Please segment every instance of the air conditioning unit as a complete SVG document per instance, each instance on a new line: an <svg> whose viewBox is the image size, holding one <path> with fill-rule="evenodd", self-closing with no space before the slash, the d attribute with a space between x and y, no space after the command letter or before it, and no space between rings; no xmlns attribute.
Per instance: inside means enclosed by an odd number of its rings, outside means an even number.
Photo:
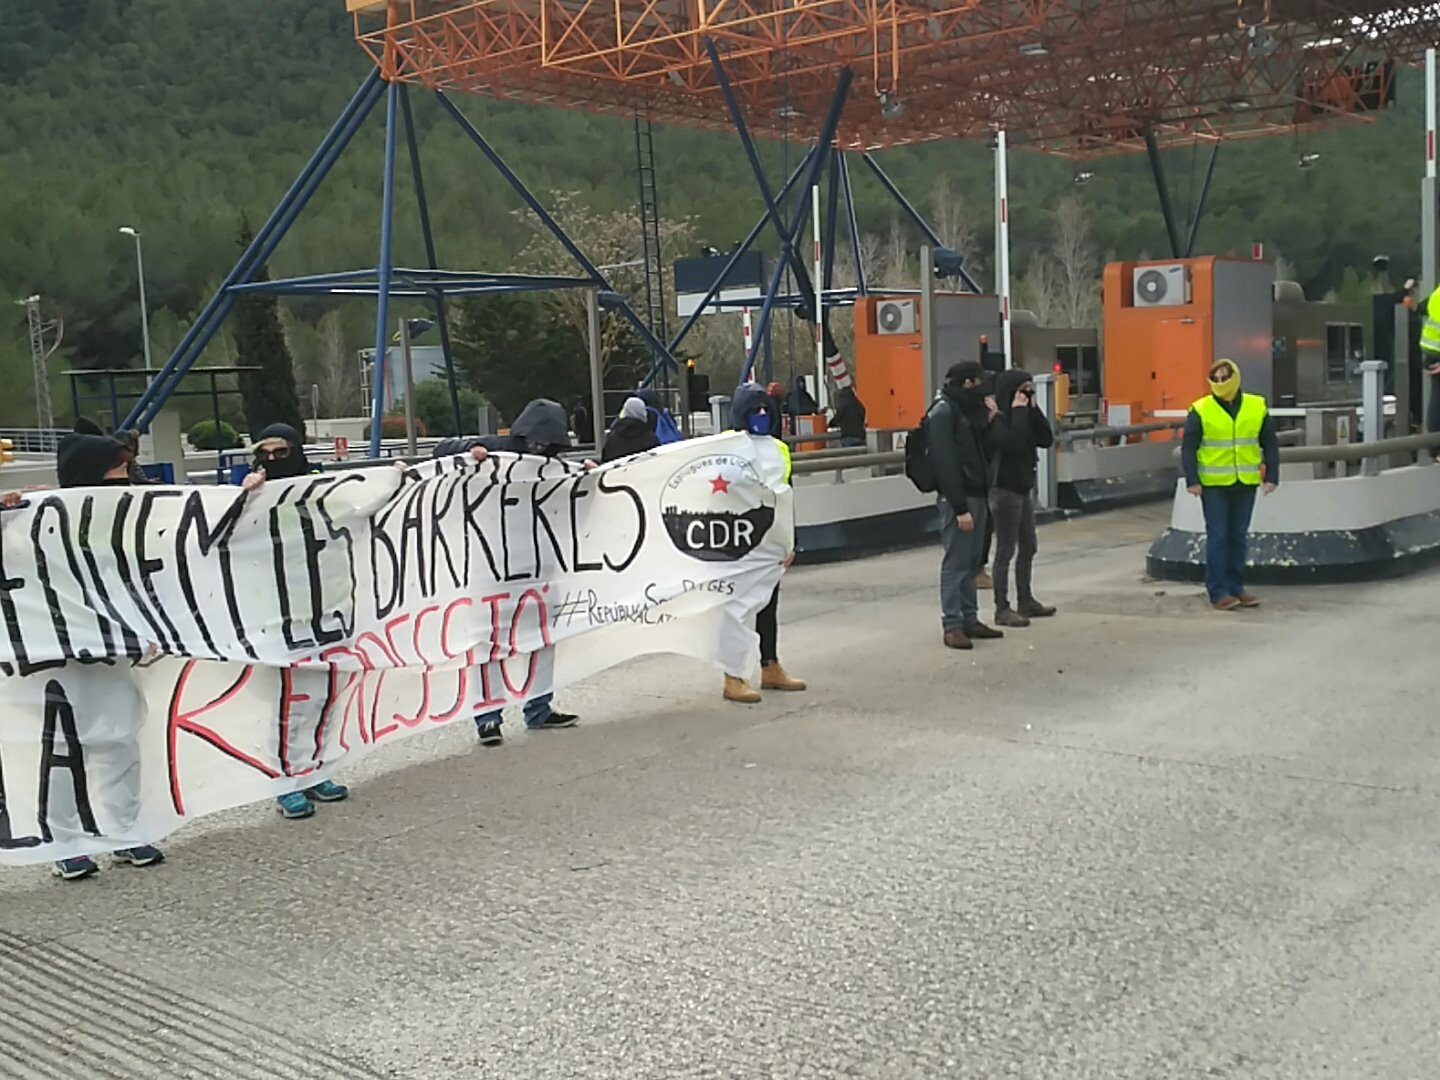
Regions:
<svg viewBox="0 0 1440 1080"><path fill-rule="evenodd" d="M1135 307L1157 307L1182 306L1190 302L1189 281L1186 266L1181 263L1160 266L1136 267L1133 272L1133 294Z"/></svg>
<svg viewBox="0 0 1440 1080"><path fill-rule="evenodd" d="M913 299L880 301L877 305L876 312L877 334L884 335L915 334L918 326L916 304Z"/></svg>

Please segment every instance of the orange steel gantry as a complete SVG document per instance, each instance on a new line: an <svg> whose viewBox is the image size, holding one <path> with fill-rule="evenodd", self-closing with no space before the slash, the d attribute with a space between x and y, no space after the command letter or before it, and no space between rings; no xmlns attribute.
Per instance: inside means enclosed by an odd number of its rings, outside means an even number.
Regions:
<svg viewBox="0 0 1440 1080"><path fill-rule="evenodd" d="M855 82L836 140L842 148L867 149L1007 130L1011 141L1076 156L1145 149L1145 131L1160 145L1269 134L1322 120L1370 118L1365 99L1386 98L1394 67L1380 61L1412 62L1440 36L1440 5L1380 0L347 0L359 42L388 80L593 111L648 115L657 122L728 129L730 120L704 43L714 41L753 134L778 137L823 115L839 67L852 70Z"/></svg>

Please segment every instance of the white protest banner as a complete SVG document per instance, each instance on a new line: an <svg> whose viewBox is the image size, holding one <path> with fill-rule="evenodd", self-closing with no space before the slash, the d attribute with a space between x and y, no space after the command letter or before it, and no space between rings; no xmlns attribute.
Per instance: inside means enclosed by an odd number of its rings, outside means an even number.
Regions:
<svg viewBox="0 0 1440 1080"><path fill-rule="evenodd" d="M752 673L759 659L752 616L767 602L793 544L793 513L785 459L774 440L735 433L671 445L588 473L566 462L509 455L439 460L406 471L378 468L273 482L250 494L235 488L107 487L32 494L24 506L0 514L0 864L34 862L156 841L195 817L313 785L355 757L393 739L530 699L638 655L662 651L690 655L735 674Z"/></svg>

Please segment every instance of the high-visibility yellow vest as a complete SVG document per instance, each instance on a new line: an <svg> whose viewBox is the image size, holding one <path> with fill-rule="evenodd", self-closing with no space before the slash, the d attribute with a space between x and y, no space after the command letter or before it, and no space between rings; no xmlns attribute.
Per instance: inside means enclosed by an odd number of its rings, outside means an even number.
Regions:
<svg viewBox="0 0 1440 1080"><path fill-rule="evenodd" d="M1262 480L1263 457L1259 436L1268 411L1264 397L1242 393L1240 406L1233 418L1221 403L1210 394L1190 406L1202 423L1202 442L1197 454L1198 475L1202 486L1259 485Z"/></svg>
<svg viewBox="0 0 1440 1080"><path fill-rule="evenodd" d="M785 471L784 482L789 483L791 479L793 466L792 454L790 446L782 440L776 438L776 442L785 460Z"/></svg>
<svg viewBox="0 0 1440 1080"><path fill-rule="evenodd" d="M1431 294L1426 303L1420 341L1420 347L1423 353L1429 354L1432 362L1435 357L1440 356L1440 287L1437 287Z"/></svg>

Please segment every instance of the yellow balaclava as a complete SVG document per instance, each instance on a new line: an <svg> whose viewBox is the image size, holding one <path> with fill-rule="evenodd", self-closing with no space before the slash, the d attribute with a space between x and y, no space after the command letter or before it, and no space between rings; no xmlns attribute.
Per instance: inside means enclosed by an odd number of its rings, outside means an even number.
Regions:
<svg viewBox="0 0 1440 1080"><path fill-rule="evenodd" d="M1223 401L1229 402L1234 400L1240 391L1241 379L1238 367L1228 360L1223 360L1218 362L1212 372L1224 365L1230 372L1229 376L1220 380L1209 379L1209 386L1214 396Z"/></svg>

